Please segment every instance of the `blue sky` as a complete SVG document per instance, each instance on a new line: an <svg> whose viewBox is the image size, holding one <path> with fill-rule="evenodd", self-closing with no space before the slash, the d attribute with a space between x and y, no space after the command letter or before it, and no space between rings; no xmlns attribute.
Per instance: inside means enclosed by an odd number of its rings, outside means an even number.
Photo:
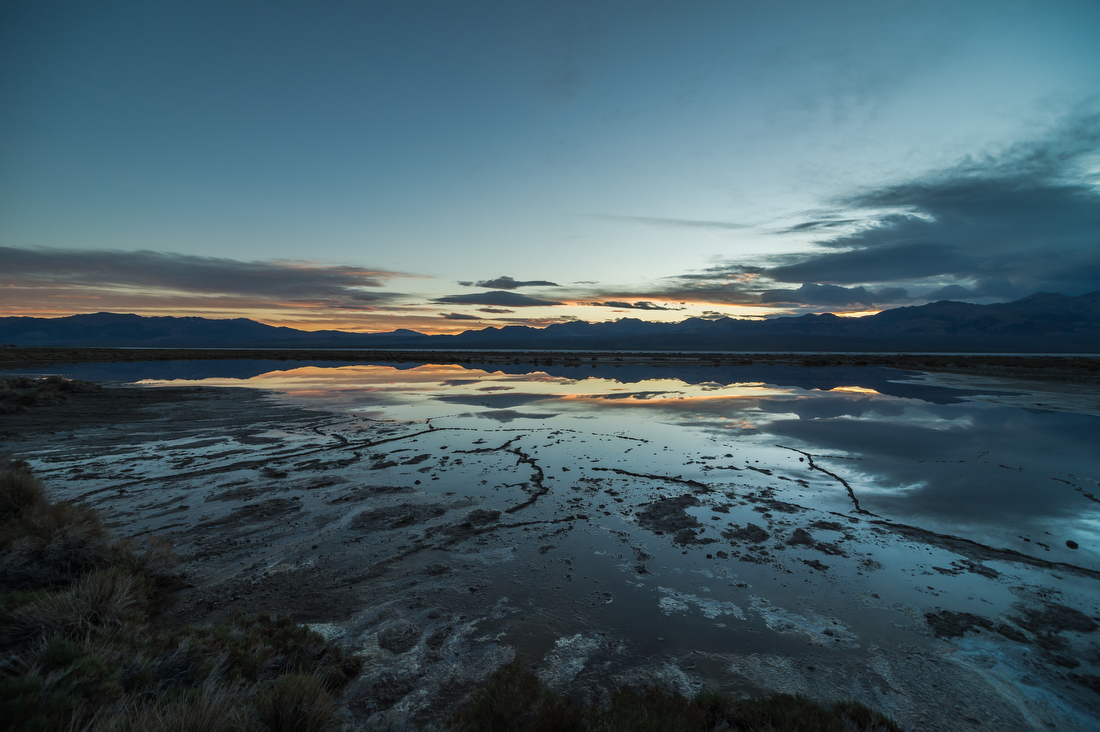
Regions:
<svg viewBox="0 0 1100 732"><path fill-rule="evenodd" d="M1093 2L280 3L276 2L106 3L5 3L0 17L0 315L53 315L99 311L251 318L312 329L451 331L492 325L620 318L756 317L805 312L863 312L945 298L994 303L1042 290L1075 295L1100 288L1100 4Z"/></svg>

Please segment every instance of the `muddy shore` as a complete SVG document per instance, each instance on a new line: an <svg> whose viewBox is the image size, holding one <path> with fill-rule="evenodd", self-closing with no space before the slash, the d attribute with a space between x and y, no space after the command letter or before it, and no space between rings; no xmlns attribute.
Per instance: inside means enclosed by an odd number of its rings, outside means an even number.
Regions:
<svg viewBox="0 0 1100 732"><path fill-rule="evenodd" d="M724 477L702 480L631 470L588 453L590 441L606 441L624 456L646 440L557 429L493 426L475 430L417 422L379 421L344 412L311 409L250 388L109 387L0 417L3 450L29 461L59 497L93 504L122 537L154 533L172 539L184 560L188 586L158 621L166 625L222 620L237 612L273 611L310 624L365 661L365 670L346 695L356 723L435 724L496 667L517 656L536 667L546 684L594 703L620 683L654 683L688 693L710 686L737 693L796 692L824 700L852 697L890 714L910 730L1091 729L1100 718L1099 573L868 515L857 504L825 510L798 499L796 491L822 487L844 498L843 479L794 449L785 463L734 466L735 451L722 458ZM898 577L912 578L930 598L955 592L1013 596L1005 612L981 611L979 603L918 606L888 594ZM565 358L540 352L527 358Z"/></svg>

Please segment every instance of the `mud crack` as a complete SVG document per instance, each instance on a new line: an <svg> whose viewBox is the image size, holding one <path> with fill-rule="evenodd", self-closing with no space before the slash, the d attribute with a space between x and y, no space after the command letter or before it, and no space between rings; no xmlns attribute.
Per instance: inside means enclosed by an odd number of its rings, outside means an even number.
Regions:
<svg viewBox="0 0 1100 732"><path fill-rule="evenodd" d="M810 468L818 471L830 476L842 484L845 488L854 506L857 513L870 516L876 516L878 515L861 508L858 499L849 483L838 475L814 463L813 457L810 453L794 448L781 445L775 445L778 447L796 452L803 455L807 458Z"/></svg>

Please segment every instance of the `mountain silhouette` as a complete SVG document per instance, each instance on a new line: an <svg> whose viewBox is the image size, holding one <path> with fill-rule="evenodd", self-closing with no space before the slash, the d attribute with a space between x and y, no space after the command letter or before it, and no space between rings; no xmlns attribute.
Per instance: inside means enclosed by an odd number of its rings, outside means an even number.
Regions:
<svg viewBox="0 0 1100 732"><path fill-rule="evenodd" d="M690 318L677 323L658 323L629 318L600 323L577 321L543 327L511 326L466 331L456 335L427 335L410 330L368 334L337 331L306 331L267 325L246 319L215 320L196 317L147 317L130 314L96 313L56 318L0 317L0 344L31 346L235 348L463 349L639 350L654 351L817 351L891 352L904 351L1058 353L1100 353L1100 295L1099 291L1075 297L1041 292L1012 302L986 305L949 301L886 310L872 316L851 318L829 314L782 317L762 321Z"/></svg>

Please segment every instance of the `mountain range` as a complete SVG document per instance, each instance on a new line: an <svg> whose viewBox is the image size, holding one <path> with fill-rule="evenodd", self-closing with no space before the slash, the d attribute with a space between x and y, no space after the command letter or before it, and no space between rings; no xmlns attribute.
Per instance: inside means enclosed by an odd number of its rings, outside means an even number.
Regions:
<svg viewBox="0 0 1100 732"><path fill-rule="evenodd" d="M892 309L859 318L822 314L755 320L689 318L678 323L658 323L629 318L600 323L573 321L540 328L516 326L470 330L454 335L427 335L411 330L376 333L301 330L271 326L247 319L214 320L196 317L147 317L130 314L98 313L54 318L0 317L0 344L29 346L227 348L456 349L540 349L563 350L889 352L1100 353L1100 295L1099 291L1079 296L1039 293L1011 302L985 305L948 301Z"/></svg>

